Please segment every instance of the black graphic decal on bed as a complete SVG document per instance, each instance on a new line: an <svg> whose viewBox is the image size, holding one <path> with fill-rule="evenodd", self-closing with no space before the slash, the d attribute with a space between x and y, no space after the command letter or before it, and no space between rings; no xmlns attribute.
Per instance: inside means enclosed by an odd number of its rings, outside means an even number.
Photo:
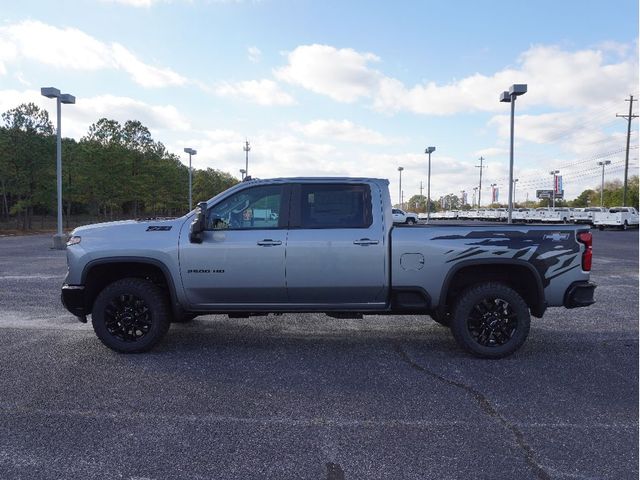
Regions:
<svg viewBox="0 0 640 480"><path fill-rule="evenodd" d="M531 230L529 231L472 231L464 235L446 235L435 237L431 240L449 240L458 241L467 248L450 250L445 254L449 257L446 262L451 263L472 258L484 258L490 255L498 255L504 258L512 258L526 261L533 265L540 274L544 287L548 286L551 280L579 266L576 262L580 249L579 244L574 240L572 231L560 231L550 234L548 230Z"/></svg>

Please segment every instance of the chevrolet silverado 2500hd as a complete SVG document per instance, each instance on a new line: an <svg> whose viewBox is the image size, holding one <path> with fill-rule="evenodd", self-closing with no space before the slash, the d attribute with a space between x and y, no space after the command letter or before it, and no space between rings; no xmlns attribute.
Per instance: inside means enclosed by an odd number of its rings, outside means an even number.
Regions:
<svg viewBox="0 0 640 480"><path fill-rule="evenodd" d="M449 327L459 345L477 356L496 358L511 354L523 344L529 332L530 316L541 317L548 306L581 307L592 304L595 285L589 281L592 254L591 237L588 227L513 225L440 225L394 226L387 180L358 178L291 178L245 181L212 198L181 218L134 220L85 226L73 230L67 246L68 273L61 290L65 307L83 322L91 314L94 331L105 345L119 352L141 352L152 348L166 333L172 321L185 321L198 315L227 314L232 317L289 312L321 312L340 318L360 318L365 314L424 314Z"/></svg>

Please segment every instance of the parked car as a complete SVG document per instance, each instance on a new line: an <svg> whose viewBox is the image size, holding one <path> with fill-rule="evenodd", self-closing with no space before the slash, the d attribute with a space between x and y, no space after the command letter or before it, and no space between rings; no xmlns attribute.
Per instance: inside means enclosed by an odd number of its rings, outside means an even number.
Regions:
<svg viewBox="0 0 640 480"><path fill-rule="evenodd" d="M392 211L393 222L399 224L414 224L418 223L418 215L414 213L405 211L397 208L393 208Z"/></svg>
<svg viewBox="0 0 640 480"><path fill-rule="evenodd" d="M632 207L615 207L603 212L595 212L594 217L593 224L601 230L607 227L614 227L626 230L630 227L637 227L639 223L638 211Z"/></svg>
<svg viewBox="0 0 640 480"><path fill-rule="evenodd" d="M542 317L548 306L583 307L593 303L595 285L589 281L592 258L592 237L588 228L572 226L474 225L395 227L387 180L336 178L247 180L212 198L181 218L168 220L134 220L97 224L74 229L67 245L68 272L62 287L62 300L67 309L85 323L90 314L95 334L108 348L125 353L148 351L164 337L172 321L186 321L198 315L225 314L234 317L290 312L318 312L341 318L362 318L363 314L393 315L398 314L427 315L450 328L455 340L466 350L481 357L498 358L513 353L527 340L531 316ZM258 219L243 212L268 205L279 217Z"/></svg>
<svg viewBox="0 0 640 480"><path fill-rule="evenodd" d="M545 214L541 216L541 220L540 221L548 223L566 223L570 221L571 217L571 212L569 208L565 207L557 207L546 210Z"/></svg>
<svg viewBox="0 0 640 480"><path fill-rule="evenodd" d="M598 212L604 212L607 210L602 207L588 207L581 209L575 209L573 213L573 219L574 223L581 224L589 224L593 225L594 215Z"/></svg>

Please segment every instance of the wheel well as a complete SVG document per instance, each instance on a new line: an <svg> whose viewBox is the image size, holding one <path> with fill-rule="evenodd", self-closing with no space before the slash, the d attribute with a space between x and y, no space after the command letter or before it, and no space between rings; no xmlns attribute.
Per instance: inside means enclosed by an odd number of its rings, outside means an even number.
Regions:
<svg viewBox="0 0 640 480"><path fill-rule="evenodd" d="M445 303L442 307L445 311L449 311L455 300L465 289L475 284L489 282L498 282L508 285L520 294L531 310L531 314L537 317L541 317L545 309L544 300L544 295L535 274L528 268L522 265L502 264L485 264L483 265L474 265L463 267L456 272L448 284Z"/></svg>
<svg viewBox="0 0 640 480"><path fill-rule="evenodd" d="M96 297L106 286L122 278L142 278L150 281L161 288L171 299L172 293L169 287L168 281L163 271L159 266L142 262L110 262L92 266L84 273L85 283L85 299L87 312L91 311Z"/></svg>

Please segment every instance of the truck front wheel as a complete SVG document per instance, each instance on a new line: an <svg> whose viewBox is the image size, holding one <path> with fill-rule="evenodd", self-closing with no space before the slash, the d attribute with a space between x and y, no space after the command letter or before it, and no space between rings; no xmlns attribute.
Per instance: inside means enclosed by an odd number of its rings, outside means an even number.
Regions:
<svg viewBox="0 0 640 480"><path fill-rule="evenodd" d="M167 332L170 325L170 314L166 297L158 287L148 280L137 278L125 278L111 283L100 292L95 300L92 312L92 323L95 333L104 345L116 351L124 353L137 353L147 351L160 341Z"/></svg>
<svg viewBox="0 0 640 480"><path fill-rule="evenodd" d="M495 282L489 282L470 287L462 293L454 307L451 318L451 328L454 338L461 347L477 356L487 358L500 358L510 355L522 346L528 336L530 325L530 316L527 304L516 291L504 284Z"/></svg>

